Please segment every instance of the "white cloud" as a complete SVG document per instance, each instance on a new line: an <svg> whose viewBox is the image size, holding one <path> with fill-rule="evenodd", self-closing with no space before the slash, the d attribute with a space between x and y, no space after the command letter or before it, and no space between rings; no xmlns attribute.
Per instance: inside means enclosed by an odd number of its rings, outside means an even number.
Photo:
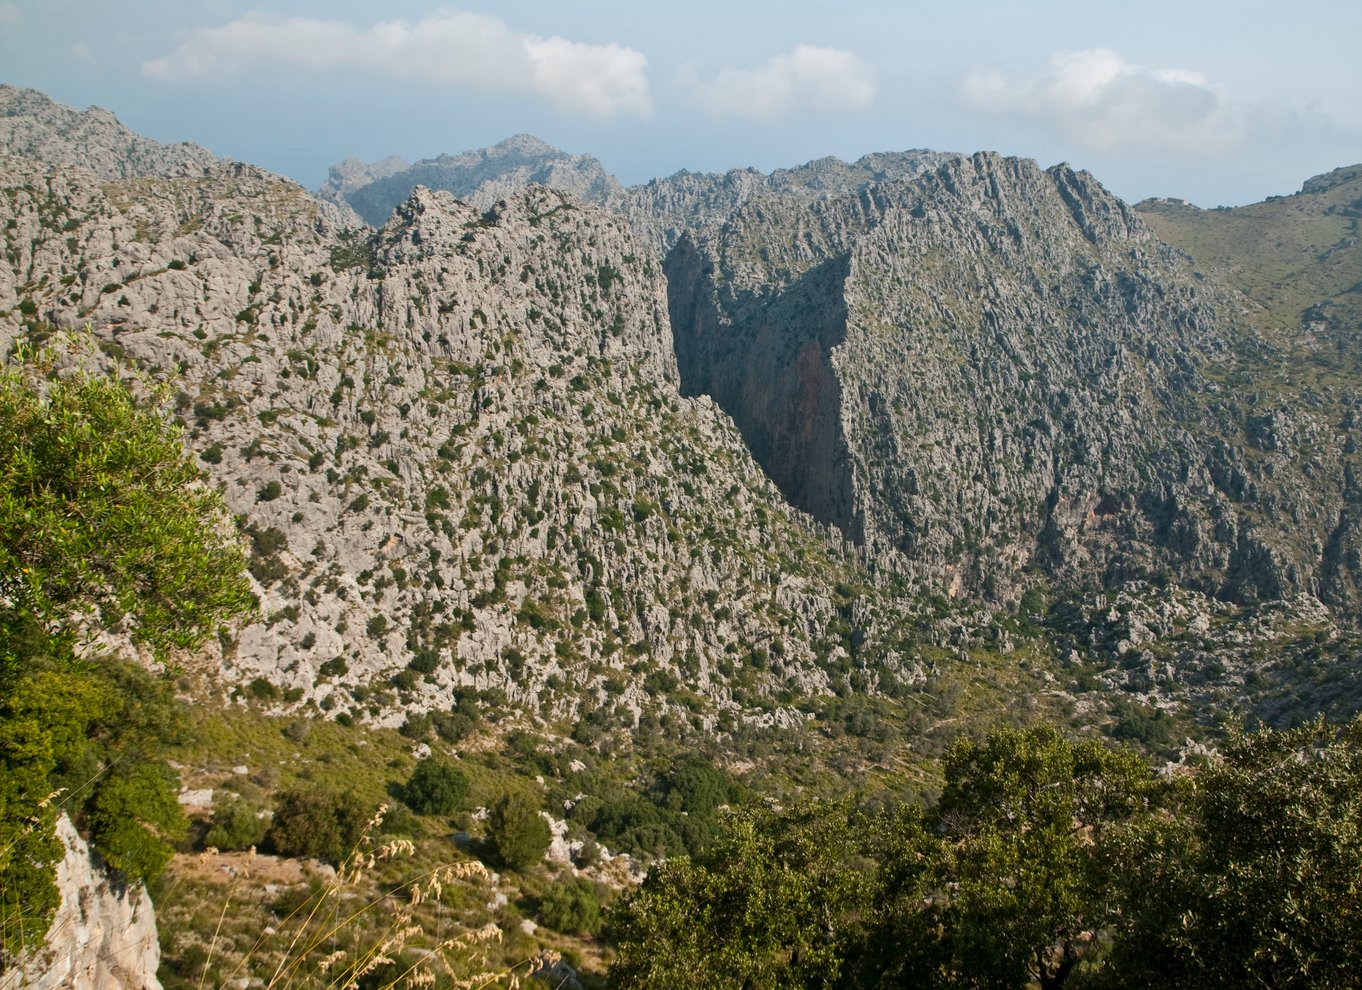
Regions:
<svg viewBox="0 0 1362 990"><path fill-rule="evenodd" d="M0 4L0 24L18 24L23 18L22 12L16 3L12 2L4 2Z"/></svg>
<svg viewBox="0 0 1362 990"><path fill-rule="evenodd" d="M802 113L836 114L859 112L868 109L876 95L870 67L850 52L800 44L790 52L773 57L755 70L725 68L710 79L699 79L693 69L683 72L681 82L690 92L695 103L715 117L731 117L770 122Z"/></svg>
<svg viewBox="0 0 1362 990"><path fill-rule="evenodd" d="M1189 156L1213 156L1231 151L1245 144L1248 124L1246 110L1229 102L1220 88L1199 73L1182 69L1153 69L1131 63L1109 49L1097 49L1055 55L1042 75L1029 78L1012 78L996 73L976 73L965 80L960 94L966 106L978 111L1029 117L1054 127L1090 149L1100 151L1135 150Z"/></svg>
<svg viewBox="0 0 1362 990"><path fill-rule="evenodd" d="M433 15L412 24L400 19L361 28L343 22L310 18L251 15L222 26L197 30L169 55L143 63L143 74L167 82L229 77L259 71L349 72L362 71L385 77L460 88L528 94L545 99L563 111L604 118L618 115L651 116L652 104L644 54L615 44L595 45L513 31L498 18L465 12Z"/></svg>

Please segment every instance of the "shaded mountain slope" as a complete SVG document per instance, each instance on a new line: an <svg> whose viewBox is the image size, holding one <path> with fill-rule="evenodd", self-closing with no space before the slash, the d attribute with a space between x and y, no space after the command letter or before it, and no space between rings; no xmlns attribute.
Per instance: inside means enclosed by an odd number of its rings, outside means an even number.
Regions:
<svg viewBox="0 0 1362 990"><path fill-rule="evenodd" d="M1350 523L1352 446L1335 438L1350 423L1262 396L1253 410L1232 387L1268 347L1239 317L1242 301L1159 241L1132 211L1085 174L987 154L948 163L917 180L871 186L854 196L807 205L757 204L739 212L711 238L681 243L668 258L672 317L685 393L710 394L733 414L763 465L795 503L858 540L885 566L929 574L950 590L1003 598L1016 594L1032 567L1068 587L1131 580L1175 581L1236 600L1270 599L1304 589L1345 605L1355 598L1355 577L1336 566L1355 546ZM1312 452L1309 460L1267 436L1274 415Z"/></svg>

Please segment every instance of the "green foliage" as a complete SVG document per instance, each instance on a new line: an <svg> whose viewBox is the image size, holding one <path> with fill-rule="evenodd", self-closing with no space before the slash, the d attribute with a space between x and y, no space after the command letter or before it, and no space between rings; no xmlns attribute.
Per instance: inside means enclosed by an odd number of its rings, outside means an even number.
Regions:
<svg viewBox="0 0 1362 990"><path fill-rule="evenodd" d="M93 667L28 652L25 659L34 667L0 694L0 909L6 914L2 952L15 949L10 937L33 944L45 929L57 901L52 868L62 852L52 832L58 807L71 814L84 828L96 849L131 882L155 876L170 853L169 842L182 833L174 776L153 755L180 729L179 712L165 684L133 664L110 658Z"/></svg>
<svg viewBox="0 0 1362 990"><path fill-rule="evenodd" d="M1362 719L1338 730L1319 722L1293 730L1234 734L1219 759L1197 778L1195 793L1175 818L1153 821L1119 852L1130 924L1115 941L1113 982L1127 987L1157 985L1203 988L1227 986L1354 987L1362 970L1362 901L1358 895L1362 866Z"/></svg>
<svg viewBox="0 0 1362 990"><path fill-rule="evenodd" d="M686 755L676 760L671 767L659 776L657 785L662 805L672 810L708 818L713 816L720 805L728 803L734 786L732 779L708 760L697 755Z"/></svg>
<svg viewBox="0 0 1362 990"><path fill-rule="evenodd" d="M10 634L18 626L34 622L49 635L74 635L77 616L90 612L105 628L120 629L161 656L174 648L194 648L220 623L250 606L241 552L228 536L222 500L213 489L195 484L200 474L182 445L180 428L163 412L140 408L127 388L113 379L84 374L56 377L48 357L22 354L18 365L0 371L0 599L6 603L0 629L0 653L9 653L8 666L18 664Z"/></svg>
<svg viewBox="0 0 1362 990"><path fill-rule="evenodd" d="M434 815L451 815L462 807L468 792L468 780L465 774L450 762L430 756L419 761L402 792L403 799L417 814Z"/></svg>
<svg viewBox="0 0 1362 990"><path fill-rule="evenodd" d="M807 806L787 812L741 813L729 819L716 843L693 860L673 859L658 867L613 918L621 956L612 976L619 988L681 983L706 987L881 986L1057 987L1084 961L1093 935L1115 922L1113 860L1102 855L1110 837L1158 804L1163 788L1145 761L1092 743L1070 744L1052 730L998 731L982 744L958 741L945 760L945 787L939 804L926 815L915 807L860 812L848 805Z"/></svg>
<svg viewBox="0 0 1362 990"><path fill-rule="evenodd" d="M95 793L88 814L88 823L92 840L105 862L129 882L147 882L158 877L173 854L167 840L183 834L186 823L177 801L178 777L163 762L146 762L129 765L122 764L112 770Z"/></svg>
<svg viewBox="0 0 1362 990"><path fill-rule="evenodd" d="M204 845L224 850L242 850L263 844L269 823L259 815L260 808L235 794L215 803L212 824L204 836Z"/></svg>
<svg viewBox="0 0 1362 990"><path fill-rule="evenodd" d="M844 968L841 937L871 905L872 890L865 867L874 839L864 820L845 804L827 806L811 805L788 812L745 812L728 819L722 838L700 859L670 859L653 870L641 888L611 913L611 928L620 953L611 973L612 986L623 989L671 985L732 990L832 985Z"/></svg>
<svg viewBox="0 0 1362 990"><path fill-rule="evenodd" d="M569 934L586 935L594 934L599 928L602 920L601 897L595 884L585 878L569 876L556 882L543 894L539 908L539 917L542 922L557 931Z"/></svg>
<svg viewBox="0 0 1362 990"><path fill-rule="evenodd" d="M367 820L365 811L354 795L318 788L285 791L278 797L272 822L266 837L270 846L279 855L316 858L338 866L353 849L361 836Z"/></svg>
<svg viewBox="0 0 1362 990"><path fill-rule="evenodd" d="M552 837L547 820L540 814L540 804L524 791L515 790L505 794L493 807L488 824L487 838L498 859L505 865L513 869L524 869L539 862L548 848Z"/></svg>
<svg viewBox="0 0 1362 990"><path fill-rule="evenodd" d="M0 717L0 812L0 970L7 956L18 954L25 946L40 945L60 900L54 880L55 865L62 857L63 849L55 834L56 811L48 800L51 793L49 777L54 764L50 736L42 722L30 715L17 717L10 710Z"/></svg>
<svg viewBox="0 0 1362 990"><path fill-rule="evenodd" d="M157 876L170 854L169 841L183 831L174 776L155 754L177 730L175 708L164 685L132 665L110 658L76 660L84 629L101 628L126 635L164 660L173 649L196 647L218 624L250 606L241 553L230 537L226 511L215 491L196 483L200 474L181 443L181 430L162 409L142 409L122 382L84 373L56 374L53 354L20 351L14 364L0 371L0 898L5 915L0 955L40 939L56 903L52 869L59 850L53 836L56 812L50 796L83 827L106 863L131 883Z"/></svg>
<svg viewBox="0 0 1362 990"><path fill-rule="evenodd" d="M1232 735L1221 757L1202 770L1164 780L1141 758L1091 742L1070 743L1048 728L997 731L981 742L958 740L944 760L945 789L929 810L808 805L785 812L745 812L728 817L714 846L692 860L678 857L661 864L611 915L620 955L611 975L616 988L681 985L710 988L919 986L992 988L1125 987L1353 987L1362 968L1362 905L1356 893L1362 872L1362 724L1362 718L1339 730L1319 723L1290 731Z"/></svg>
<svg viewBox="0 0 1362 990"><path fill-rule="evenodd" d="M939 967L979 986L1023 986L1033 981L1044 987L1061 986L1082 959L1091 934L1112 922L1112 864L1101 855L1107 834L1150 806L1162 787L1146 761L1133 755L1114 752L1095 742L1072 744L1048 727L1023 731L999 730L981 745L961 739L945 758L946 785L934 815L943 841L925 878L936 893L928 907L907 917L906 933L928 942Z"/></svg>

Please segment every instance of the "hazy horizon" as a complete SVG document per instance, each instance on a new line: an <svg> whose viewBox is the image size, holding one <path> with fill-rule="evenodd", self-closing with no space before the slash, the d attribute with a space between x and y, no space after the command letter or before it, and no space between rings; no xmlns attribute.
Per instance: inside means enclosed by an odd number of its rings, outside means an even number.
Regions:
<svg viewBox="0 0 1362 990"><path fill-rule="evenodd" d="M1285 10L1268 2L1199 4L1193 11L1161 0L1139 6L1049 0L1023 8L997 0L979 0L947 10L882 3L756 2L739 7L700 0L685 9L643 10L616 0L556 4L470 0L455 7L409 1L374 7L351 0L249 4L228 0L152 0L116 5L90 0L0 0L0 53L9 83L41 90L69 106L103 105L133 130L163 142L192 141L224 156L259 164L316 189L336 161L399 155L409 161L485 147L523 131L568 152L591 154L626 185L677 172L789 167L829 155L851 161L869 153L920 148L967 153L988 150L1086 169L1128 202L1155 195L1186 198L1201 206L1234 205L1295 192L1308 177L1362 161L1362 63L1351 52L1362 31L1362 4L1315 0Z"/></svg>

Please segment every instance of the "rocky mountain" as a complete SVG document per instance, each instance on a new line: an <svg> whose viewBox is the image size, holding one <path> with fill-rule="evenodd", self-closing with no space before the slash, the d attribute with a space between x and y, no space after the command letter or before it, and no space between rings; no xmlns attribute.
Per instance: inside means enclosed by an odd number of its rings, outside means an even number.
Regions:
<svg viewBox="0 0 1362 990"><path fill-rule="evenodd" d="M1362 598L1362 524L1355 492L1356 376L1288 391L1270 373L1281 347L1249 318L1252 301L1166 244L1090 175L1015 159L912 152L761 174L688 175L609 193L605 208L535 184L482 209L417 186L378 229L356 228L294 184L244 164L208 164L195 172L114 179L32 156L4 158L0 344L90 325L101 350L172 384L204 468L239 514L262 604L260 619L220 643L223 679L270 700L387 722L445 705L456 686L494 687L531 712L593 711L630 722L651 705L683 710L700 725L780 721L799 695L920 683L948 653L1013 649L1015 634L988 614L1033 593L1078 603L1030 628L1045 650L1128 639L1145 668L1180 662L1176 638L1220 608L1288 600L1298 628L1337 644L1313 598L1351 621ZM1175 585L1193 597L1146 645L1107 631L1106 594ZM524 184L520 167L558 154L531 139L516 139L450 167L485 191ZM337 170L332 191L365 190L391 163ZM116 121L88 139L112 147Z"/></svg>
<svg viewBox="0 0 1362 990"><path fill-rule="evenodd" d="M559 840L655 852L668 763L692 745L774 799L864 785L872 799L930 792L940 782L924 761L964 730L1041 718L1184 757L1235 711L1283 724L1362 708L1362 510L1356 482L1361 376L1348 309L1355 179L1350 169L1312 181L1286 205L1210 219L1168 204L1128 208L1086 173L988 154L896 153L772 172L686 173L623 190L594 162L520 137L483 152L422 162L341 163L319 196L257 168L134 137L105 111L74 112L28 91L5 89L0 191L0 357L27 343L168 393L194 455L235 514L261 608L189 663L178 685L200 702L227 695L179 752L191 793L250 811L278 788L354 775L376 802L430 752L461 760L483 805L516 785L545 799ZM294 895L266 881L224 910L220 866L203 863L213 910L171 904L168 967L179 985L201 985L224 917L239 912L234 952L246 953ZM143 905L88 886L64 899L92 911L59 929L48 949L61 961L82 941L100 957ZM1292 284L1272 282L1288 234L1248 253L1226 223L1286 223L1302 248ZM529 939L537 929L514 903L539 897L538 881L466 902ZM126 974L87 960L96 981L154 985L155 943L141 930ZM448 845L450 820L420 822L427 850ZM72 971L42 956L31 975L60 982ZM350 208L371 194L373 227ZM73 862L90 858L64 826Z"/></svg>
<svg viewBox="0 0 1362 990"><path fill-rule="evenodd" d="M948 162L917 180L876 185L857 195L783 210L763 203L739 212L712 237L684 238L666 260L671 312L684 393L711 395L734 416L755 455L793 502L870 549L873 560L931 575L954 592L1007 598L1037 571L1062 585L1143 579L1179 583L1234 600L1272 599L1303 590L1345 607L1356 598L1352 417L1332 413L1357 399L1354 383L1339 383L1329 403L1237 389L1272 349L1240 315L1243 300L1161 242L1134 213L1086 174L988 155Z"/></svg>
<svg viewBox="0 0 1362 990"><path fill-rule="evenodd" d="M58 103L38 91L0 84L0 154L30 158L49 163L78 166L105 180L178 174L193 175L220 163L220 159L209 151L189 143L165 145L136 134L120 123L111 111L93 106L82 112Z"/></svg>
<svg viewBox="0 0 1362 990"><path fill-rule="evenodd" d="M504 195L538 183L628 216L636 235L661 258L685 232L713 231L739 208L756 200L779 199L801 204L856 192L873 183L914 177L956 156L924 150L871 154L849 164L830 157L766 174L751 168L716 173L680 172L633 187L622 187L595 157L568 154L524 133L488 148L426 160L409 167L399 158L389 158L369 166L355 158L336 164L317 196L343 207L353 207L369 224L380 225L417 185L447 191L479 208L488 208Z"/></svg>
<svg viewBox="0 0 1362 990"><path fill-rule="evenodd" d="M594 158L584 155L572 155L552 147L528 134L519 134L488 148L453 155L443 154L409 166L399 158L389 158L368 167L354 158L331 167L329 180L319 191L320 197L352 209L370 225L381 226L417 186L450 193L480 209L487 209L499 200L531 184L544 185L566 193L583 202L603 203L618 193L619 185Z"/></svg>
<svg viewBox="0 0 1362 990"><path fill-rule="evenodd" d="M390 721L445 704L458 683L500 688L518 705L545 712L602 706L629 720L646 704L691 704L696 712L768 719L777 690L826 691L853 671L848 642L851 586L864 578L853 556L786 504L747 453L735 428L710 402L679 397L661 271L639 250L624 220L537 187L482 213L443 194L418 189L381 230L369 234L335 226L300 187L245 165L220 165L196 177L98 182L88 172L5 158L3 341L48 339L55 328L92 327L102 349L174 385L204 468L242 518L262 602L261 619L222 643L221 669L228 684L259 683L287 704L310 700L325 710ZM869 678L918 676L908 660L880 652Z"/></svg>
<svg viewBox="0 0 1362 990"><path fill-rule="evenodd" d="M390 156L376 162L366 163L359 158L351 157L330 167L327 180L318 191L318 197L348 208L349 204L345 197L356 190L411 167L407 161L399 156Z"/></svg>

